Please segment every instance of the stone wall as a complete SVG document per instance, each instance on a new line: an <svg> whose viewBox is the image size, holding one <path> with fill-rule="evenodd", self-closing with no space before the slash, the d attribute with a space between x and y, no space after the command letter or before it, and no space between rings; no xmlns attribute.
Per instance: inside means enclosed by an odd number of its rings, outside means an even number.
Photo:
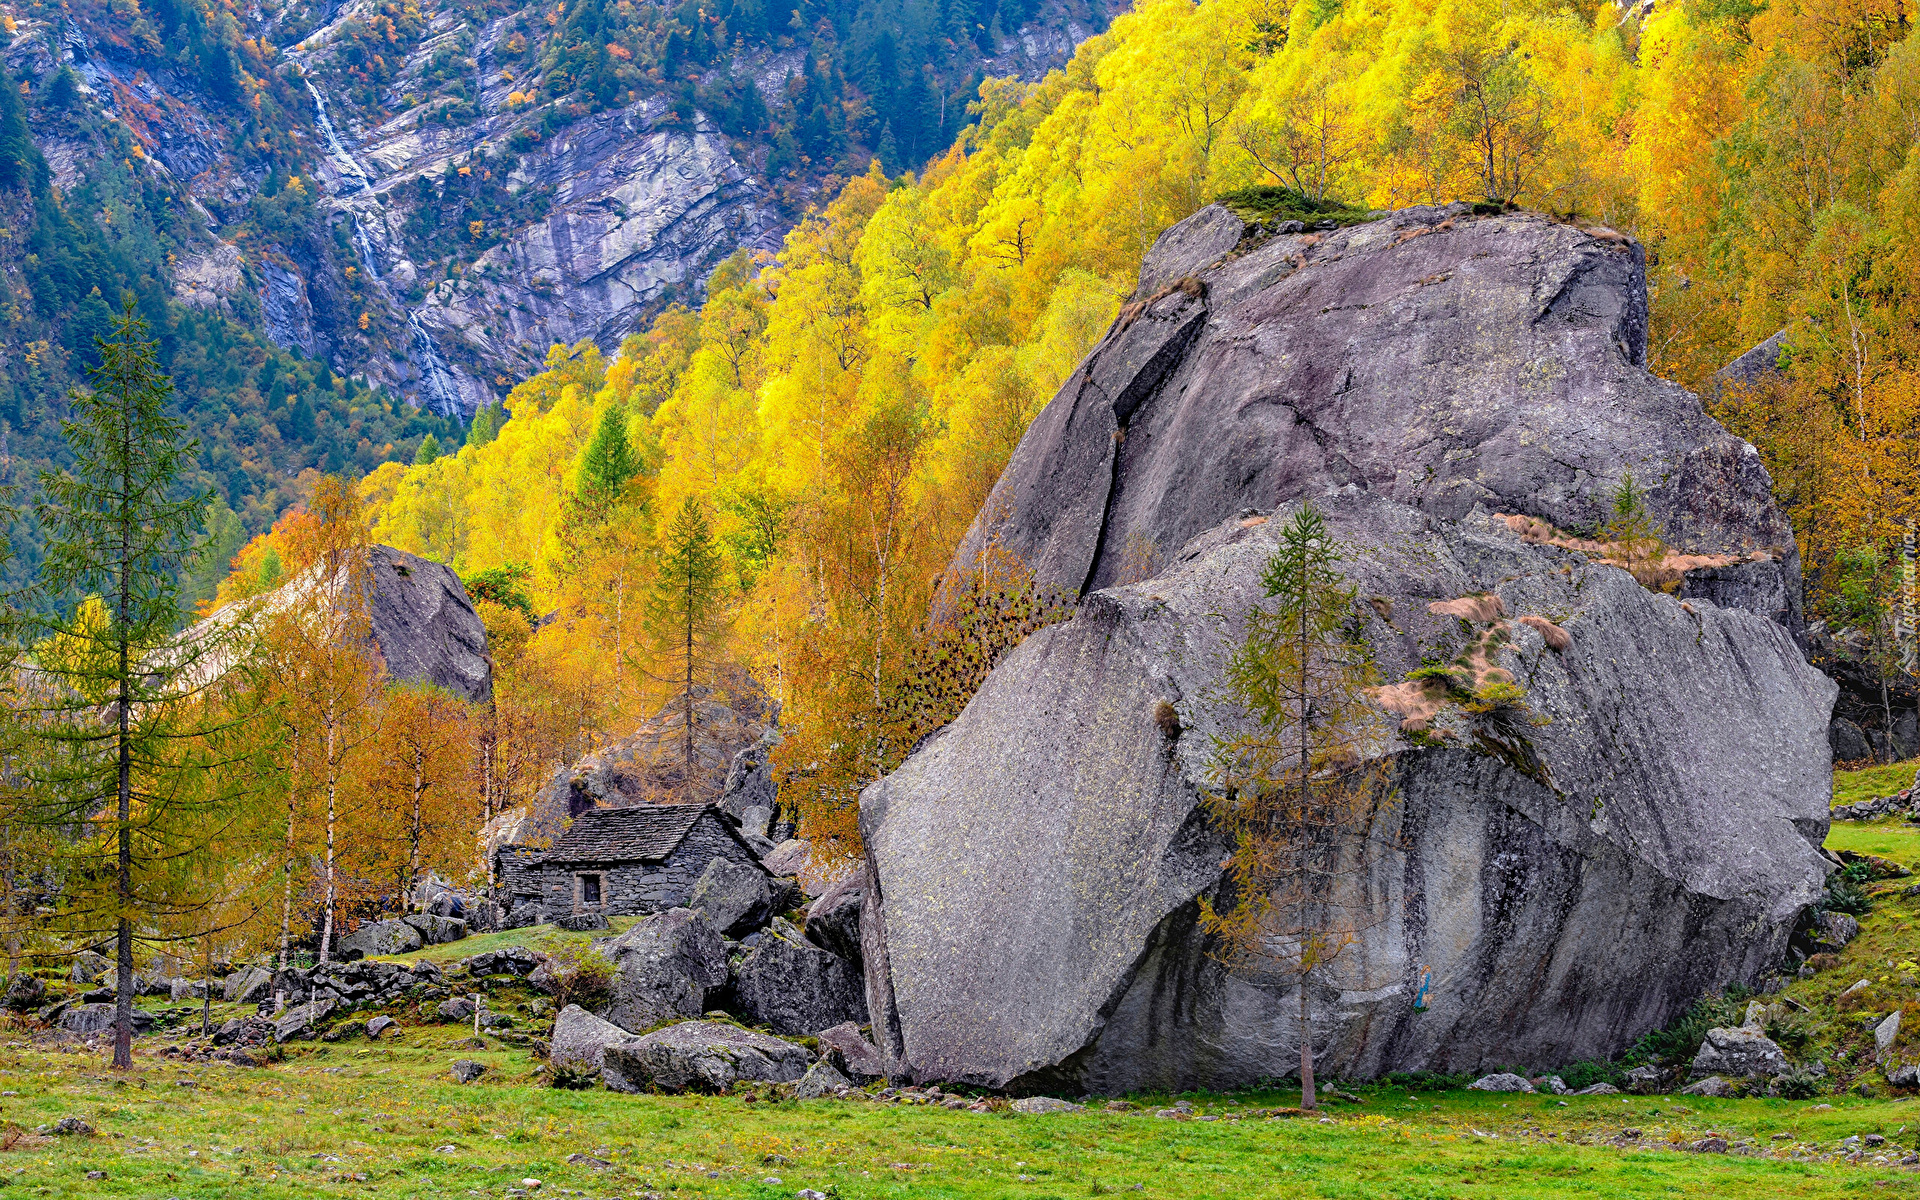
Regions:
<svg viewBox="0 0 1920 1200"><path fill-rule="evenodd" d="M751 851L721 826L718 818L710 813L699 820L665 862L655 864L627 863L597 869L583 864L549 865L543 869L543 906L550 917L595 909L576 904L576 877L596 872L602 876L602 904L596 909L609 915L631 915L658 912L686 905L698 878L713 858L722 856L735 862L759 865Z"/></svg>

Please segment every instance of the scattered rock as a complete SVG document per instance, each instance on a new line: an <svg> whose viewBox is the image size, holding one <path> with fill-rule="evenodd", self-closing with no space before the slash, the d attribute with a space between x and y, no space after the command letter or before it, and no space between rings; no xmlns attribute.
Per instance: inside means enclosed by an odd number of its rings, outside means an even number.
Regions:
<svg viewBox="0 0 1920 1200"><path fill-rule="evenodd" d="M1080 1112L1085 1106L1055 1098L1042 1096L1021 1098L1012 1102L1011 1109L1016 1112L1029 1115Z"/></svg>
<svg viewBox="0 0 1920 1200"><path fill-rule="evenodd" d="M109 1003L89 1003L67 1009L60 1017L60 1028L68 1032L83 1034L101 1033L114 1028L116 1005ZM131 1015L132 1030L136 1034L144 1034L153 1027L154 1015L139 1009L133 1009Z"/></svg>
<svg viewBox="0 0 1920 1200"><path fill-rule="evenodd" d="M367 923L338 941L337 945L341 955L357 954L361 956L392 955L410 953L421 949L425 943L420 930L403 920L394 919Z"/></svg>
<svg viewBox="0 0 1920 1200"><path fill-rule="evenodd" d="M816 1038L823 1055L839 1070L849 1077L863 1083L886 1078L888 1073L885 1059L879 1052L861 1033L858 1025L850 1021L819 1031Z"/></svg>
<svg viewBox="0 0 1920 1200"><path fill-rule="evenodd" d="M861 1024L867 1021L864 980L851 964L806 940L790 923L776 917L762 939L733 967L733 997L747 1020L788 1035L808 1035L847 1022Z"/></svg>
<svg viewBox="0 0 1920 1200"><path fill-rule="evenodd" d="M1920 1063L1902 1063L1888 1070L1886 1074L1888 1082L1894 1086L1907 1088L1920 1087Z"/></svg>
<svg viewBox="0 0 1920 1200"><path fill-rule="evenodd" d="M274 1021L258 1017L241 1018L237 1017L224 1022L212 1037L213 1044L223 1046L234 1045L263 1046L275 1040L276 1025Z"/></svg>
<svg viewBox="0 0 1920 1200"><path fill-rule="evenodd" d="M445 944L464 939L470 930L466 921L432 912L409 914L402 920L421 934L422 943L436 945ZM440 897L443 903L447 902L445 897Z"/></svg>
<svg viewBox="0 0 1920 1200"><path fill-rule="evenodd" d="M272 974L259 966L250 966L228 975L222 983L222 999L231 1003L256 1003L267 995L272 982Z"/></svg>
<svg viewBox="0 0 1920 1200"><path fill-rule="evenodd" d="M398 1023L391 1017L384 1015L378 1015L368 1020L365 1025L366 1034L371 1038L377 1039L389 1030L398 1028Z"/></svg>
<svg viewBox="0 0 1920 1200"><path fill-rule="evenodd" d="M1725 1138L1714 1136L1695 1141L1689 1147L1690 1151L1696 1153L1727 1153L1729 1149L1729 1144Z"/></svg>
<svg viewBox="0 0 1920 1200"><path fill-rule="evenodd" d="M708 864L694 885L687 907L704 911L715 927L728 937L736 937L762 926L772 914L771 904L774 898L767 871L755 866L716 856Z"/></svg>
<svg viewBox="0 0 1920 1200"><path fill-rule="evenodd" d="M435 1012L439 1019L446 1022L454 1023L470 1021L475 1013L475 1005L465 997L458 997L441 1002L436 1008Z"/></svg>
<svg viewBox="0 0 1920 1200"><path fill-rule="evenodd" d="M793 1099L815 1099L833 1095L852 1086L849 1080L838 1071L830 1062L823 1058L809 1067L806 1073L793 1089Z"/></svg>
<svg viewBox="0 0 1920 1200"><path fill-rule="evenodd" d="M558 929L570 932L587 932L605 930L610 927L607 917L602 913L594 912L565 915L553 920L553 925Z"/></svg>
<svg viewBox="0 0 1920 1200"><path fill-rule="evenodd" d="M1503 1072L1483 1076L1468 1085L1468 1089L1497 1092L1519 1092L1532 1093L1536 1090L1526 1079L1516 1074Z"/></svg>
<svg viewBox="0 0 1920 1200"><path fill-rule="evenodd" d="M510 912L504 924L505 928L510 930L529 927L544 923L544 911L538 903L529 902L515 906Z"/></svg>
<svg viewBox="0 0 1920 1200"><path fill-rule="evenodd" d="M203 980L173 979L170 985L170 998L175 1002L203 999L207 996L208 984Z"/></svg>
<svg viewBox="0 0 1920 1200"><path fill-rule="evenodd" d="M451 1064L450 1072L456 1081L462 1084L472 1083L478 1079L485 1073L486 1067L481 1063L471 1060L456 1060Z"/></svg>
<svg viewBox="0 0 1920 1200"><path fill-rule="evenodd" d="M334 1010L337 1005L332 999L318 998L288 1009L274 1020L274 1037L277 1043L312 1036L316 1024Z"/></svg>
<svg viewBox="0 0 1920 1200"><path fill-rule="evenodd" d="M1734 1088L1727 1080L1717 1075L1710 1075L1681 1089L1679 1094L1686 1095L1728 1098L1734 1096Z"/></svg>
<svg viewBox="0 0 1920 1200"><path fill-rule="evenodd" d="M462 960L462 965L467 967L471 975L477 978L491 975L508 974L524 978L528 976L545 961L543 956L527 947L515 945L495 951L478 954Z"/></svg>
<svg viewBox="0 0 1920 1200"><path fill-rule="evenodd" d="M1636 1094L1656 1094L1665 1085L1666 1073L1659 1068L1648 1065L1628 1069L1623 1078L1628 1092Z"/></svg>
<svg viewBox="0 0 1920 1200"><path fill-rule="evenodd" d="M568 1004L556 1017L548 1054L548 1061L555 1066L570 1064L600 1072L603 1066L604 1051L609 1046L633 1041L637 1035L595 1016L576 1005Z"/></svg>
<svg viewBox="0 0 1920 1200"><path fill-rule="evenodd" d="M1620 1089L1609 1083L1600 1082L1572 1093L1577 1096L1604 1095L1616 1095L1620 1093Z"/></svg>
<svg viewBox="0 0 1920 1200"><path fill-rule="evenodd" d="M614 1090L635 1092L653 1088L670 1093L691 1090L719 1092L740 1079L790 1083L805 1076L810 1057L804 1048L771 1036L716 1021L688 1021L649 1033L630 1042L605 1047L602 1076Z"/></svg>
<svg viewBox="0 0 1920 1200"><path fill-rule="evenodd" d="M1790 1068L1784 1051L1757 1028L1744 1026L1739 1028L1715 1028L1708 1031L1691 1067L1691 1074L1696 1080L1714 1074L1730 1078L1776 1077Z"/></svg>
<svg viewBox="0 0 1920 1200"><path fill-rule="evenodd" d="M704 912L695 909L677 908L644 919L622 934L595 944L614 966L611 1004L599 1015L628 1031L641 1032L674 1017L698 1017L706 1011L707 990L721 988L727 981L727 964L720 934Z"/></svg>
<svg viewBox="0 0 1920 1200"><path fill-rule="evenodd" d="M4 1001L6 1008L16 1012L22 1012L45 1003L47 992L46 984L38 978L24 972L15 974L6 989Z"/></svg>
<svg viewBox="0 0 1920 1200"><path fill-rule="evenodd" d="M613 1163L582 1152L576 1152L569 1155L566 1161L570 1165L596 1170L603 1170L610 1169Z"/></svg>
<svg viewBox="0 0 1920 1200"><path fill-rule="evenodd" d="M1896 1009L1876 1026L1874 1033L1877 1054L1884 1055L1890 1050L1901 1028L1902 1010Z"/></svg>
<svg viewBox="0 0 1920 1200"><path fill-rule="evenodd" d="M94 1136L95 1128L79 1116L65 1116L54 1122L47 1132L59 1136Z"/></svg>
<svg viewBox="0 0 1920 1200"><path fill-rule="evenodd" d="M1827 911L1821 913L1815 921L1813 931L1817 940L1827 946L1837 949L1846 946L1859 934L1859 924L1855 918L1845 913Z"/></svg>

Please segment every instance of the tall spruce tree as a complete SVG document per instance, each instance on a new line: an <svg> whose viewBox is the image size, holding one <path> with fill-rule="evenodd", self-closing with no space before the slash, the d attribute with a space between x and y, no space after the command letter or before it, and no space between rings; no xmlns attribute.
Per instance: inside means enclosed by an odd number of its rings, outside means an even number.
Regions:
<svg viewBox="0 0 1920 1200"><path fill-rule="evenodd" d="M576 484L577 499L581 507L597 514L603 514L615 504L627 482L637 473L638 465L628 437L626 415L622 405L612 404L600 419L583 457Z"/></svg>
<svg viewBox="0 0 1920 1200"><path fill-rule="evenodd" d="M157 366L154 343L130 305L101 343L90 389L70 393L73 417L62 424L74 460L71 471L42 474L37 517L48 538L38 586L42 609L71 596L91 593L65 617L34 617L34 663L46 679L34 727L49 751L33 771L34 821L70 832L61 915L78 933L113 932L117 961L114 1066L129 1068L136 926L151 930L193 910L192 854L209 843L224 798L216 785L226 758L216 741L224 726L206 703L208 681L220 677L225 648L206 637L182 639L181 564L192 558L201 517L211 498L183 485L198 448L167 410L173 386Z"/></svg>
<svg viewBox="0 0 1920 1200"><path fill-rule="evenodd" d="M1216 739L1210 807L1237 844L1229 865L1234 903L1221 909L1203 902L1203 924L1223 939L1232 956L1279 966L1297 981L1302 1108L1316 1107L1310 991L1316 976L1379 917L1362 889L1350 887L1392 844L1384 818L1391 796L1381 772L1358 765L1376 715L1365 693L1376 676L1368 646L1351 632L1357 596L1336 567L1342 556L1319 511L1307 504L1283 527L1262 579L1265 595L1278 603L1249 613L1247 637L1227 667L1228 691L1249 720L1243 733Z"/></svg>
<svg viewBox="0 0 1920 1200"><path fill-rule="evenodd" d="M684 500L663 540L657 562L657 572L648 600L645 617L657 675L666 678L680 693L684 719L683 746L685 777L690 785L694 775L695 688L711 677L726 628L727 581L722 555L715 542L705 510L697 497Z"/></svg>

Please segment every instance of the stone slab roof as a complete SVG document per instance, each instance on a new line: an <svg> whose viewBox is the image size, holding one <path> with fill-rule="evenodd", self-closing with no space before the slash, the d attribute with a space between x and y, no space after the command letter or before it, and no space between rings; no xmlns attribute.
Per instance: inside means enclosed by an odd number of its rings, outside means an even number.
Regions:
<svg viewBox="0 0 1920 1200"><path fill-rule="evenodd" d="M616 808L594 808L581 813L557 839L543 861L549 864L584 864L662 861L672 853L701 817L714 810L714 805L691 804L683 805L644 805Z"/></svg>

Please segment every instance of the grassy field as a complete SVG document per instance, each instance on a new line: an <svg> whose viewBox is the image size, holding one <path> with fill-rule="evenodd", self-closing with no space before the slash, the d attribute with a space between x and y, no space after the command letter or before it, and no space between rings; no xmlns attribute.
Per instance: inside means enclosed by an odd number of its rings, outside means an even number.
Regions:
<svg viewBox="0 0 1920 1200"><path fill-rule="evenodd" d="M0 1034L0 1196L253 1197L722 1197L770 1200L810 1189L841 1199L903 1197L955 1200L1133 1195L1185 1200L1307 1197L1331 1200L1435 1200L1471 1197L1776 1197L1909 1196L1920 1200L1920 1175L1897 1160L1920 1150L1920 1101L1890 1096L1872 1065L1871 1027L1880 1012L1910 1003L1920 979L1920 898L1900 896L1904 879L1882 884L1859 937L1832 968L1791 984L1786 994L1809 1010L1787 1033L1795 1059L1825 1057L1836 1094L1813 1100L1518 1096L1374 1086L1314 1117L1264 1115L1298 1099L1285 1091L1188 1096L1198 1120L1156 1119L1173 1097L1132 1096L1140 1110L1037 1116L971 1113L878 1101L778 1101L770 1091L722 1097L633 1096L542 1087L539 1060L524 1043L544 1025L538 1000L521 985L487 984L490 1008L514 1017L517 1032L471 1047L468 1028L432 1024L423 1003L402 1006L402 1038L371 1043L353 1022L335 1026L336 1041L288 1044L285 1059L256 1069L187 1061L167 1048L189 1046L199 1028L180 1005L142 1001L183 1023L140 1040L134 1072L116 1075L98 1052L49 1044L22 1028ZM1829 846L1920 863L1920 827L1898 821L1836 824ZM412 955L444 964L519 943L550 952L591 940L546 927L479 936ZM1836 774L1836 803L1888 793L1911 781L1914 763ZM447 1066L462 1057L487 1065L478 1084L454 1084ZM96 1133L64 1137L35 1131L72 1115ZM1694 1153L1688 1147L1714 1135L1732 1144L1731 1153ZM1871 1134L1887 1141L1858 1153L1840 1139ZM1920 1051L1920 1020L1900 1040ZM215 1023L239 1009L214 1005ZM1861 978L1870 988L1842 997Z"/></svg>
<svg viewBox="0 0 1920 1200"><path fill-rule="evenodd" d="M117 1078L95 1053L58 1054L12 1044L0 1057L0 1119L26 1132L0 1153L5 1194L27 1196L228 1197L507 1197L514 1188L540 1196L789 1198L805 1187L836 1197L1055 1198L1114 1195L1233 1200L1261 1197L1392 1198L1539 1197L1769 1197L1920 1196L1920 1177L1902 1167L1834 1158L1840 1138L1878 1133L1890 1141L1868 1155L1905 1155L1920 1141L1920 1103L1836 1097L1830 1103L1600 1097L1567 1099L1375 1088L1319 1117L1262 1119L1254 1110L1298 1099L1283 1092L1187 1097L1208 1120L1166 1121L1151 1114L1167 1097L1140 1097L1142 1112L1029 1116L850 1101L770 1102L767 1097L662 1097L557 1091L530 1082L534 1061L518 1050L457 1048L458 1029L414 1028L404 1043L308 1045L266 1069L176 1063L143 1051L132 1074ZM445 1073L453 1057L472 1057L490 1068L479 1084L456 1086ZM40 1136L29 1131L73 1114L95 1126L95 1136ZM1688 1144L1717 1134L1748 1154L1690 1153Z"/></svg>

